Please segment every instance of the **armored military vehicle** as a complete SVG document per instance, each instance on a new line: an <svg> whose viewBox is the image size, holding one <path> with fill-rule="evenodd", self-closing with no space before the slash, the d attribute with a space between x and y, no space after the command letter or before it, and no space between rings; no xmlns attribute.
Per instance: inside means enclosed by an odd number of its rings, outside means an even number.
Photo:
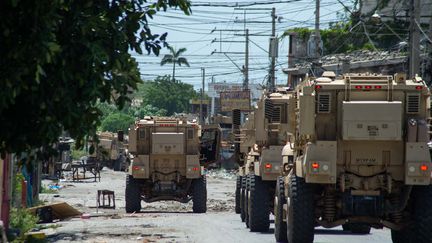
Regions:
<svg viewBox="0 0 432 243"><path fill-rule="evenodd" d="M427 121L430 108L430 92L424 81L419 77L409 80L403 73L392 76L363 74L347 74L342 77L335 77L334 73L325 72L322 77L315 79L307 79L297 87L296 93L291 102L296 105L295 118L289 126L294 143L286 145L283 150L284 178L281 187L284 191L282 202L277 206L283 214L276 218L276 239L281 242L284 236L291 243L302 243L313 242L315 226L330 228L342 225L345 230L350 230L355 233L369 233L371 227L378 228L386 227L391 229L392 238L394 243L411 242L421 243L432 242L432 212L431 159L427 144L429 140Z"/></svg>
<svg viewBox="0 0 432 243"><path fill-rule="evenodd" d="M207 196L206 185L206 178L204 172L204 167L218 160L220 137L219 128L214 126L203 128L194 121L189 121L185 118L146 117L130 127L129 132L129 152L134 155L126 180L126 212L138 212L141 208L141 201L149 203L157 201L170 200L186 203L191 200L193 201L193 213L205 213Z"/></svg>
<svg viewBox="0 0 432 243"><path fill-rule="evenodd" d="M237 212L240 213L241 218L253 232L264 232L269 230L270 220L269 216L272 211L275 188L275 182L281 174L282 156L282 148L288 143L288 108L287 103L293 92L286 88L279 88L273 92L265 92L263 96L258 102L257 107L248 115L248 119L240 129L239 139L240 143L239 150L242 155L239 158L240 164L239 175L237 179L237 190L236 194Z"/></svg>
<svg viewBox="0 0 432 243"><path fill-rule="evenodd" d="M98 138L98 143L91 141L95 149L93 153L89 155L89 160L94 161L98 161L102 167L107 167L116 171L125 171L128 167L130 162L126 147L124 138L122 130L116 134L111 132L102 132L97 134Z"/></svg>

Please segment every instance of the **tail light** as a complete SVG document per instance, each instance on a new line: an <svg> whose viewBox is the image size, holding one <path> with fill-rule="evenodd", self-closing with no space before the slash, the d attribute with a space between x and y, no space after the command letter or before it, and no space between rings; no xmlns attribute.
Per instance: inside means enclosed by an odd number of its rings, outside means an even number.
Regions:
<svg viewBox="0 0 432 243"><path fill-rule="evenodd" d="M272 168L272 164L270 163L266 163L265 166L266 169L271 169Z"/></svg>
<svg viewBox="0 0 432 243"><path fill-rule="evenodd" d="M131 168L135 171L140 170L140 166L134 166Z"/></svg>
<svg viewBox="0 0 432 243"><path fill-rule="evenodd" d="M428 170L428 166L426 165L421 165L420 168L421 171L427 171Z"/></svg>

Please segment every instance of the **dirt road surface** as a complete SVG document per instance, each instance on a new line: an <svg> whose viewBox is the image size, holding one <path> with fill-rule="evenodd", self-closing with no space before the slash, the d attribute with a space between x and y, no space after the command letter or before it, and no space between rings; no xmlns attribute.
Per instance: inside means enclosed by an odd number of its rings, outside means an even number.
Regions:
<svg viewBox="0 0 432 243"><path fill-rule="evenodd" d="M234 213L234 201L235 179L234 174L219 171L211 172L207 175L208 199L208 212L204 214L192 214L192 203L184 204L173 202L142 203L143 209L140 213L126 214L124 208L125 173L108 170L103 170L101 174L101 182L73 182L66 180L58 182L63 187L57 194L42 194L40 199L49 202L63 201L68 203L82 212L90 214L90 219L74 218L56 223L52 226L45 230L49 242L101 242L197 242L208 242L212 243L221 242L275 242L273 232L273 224L269 233L251 233L241 221L239 216ZM375 242L384 243L391 242L389 230L374 230L368 235L354 235L343 232L341 228L331 229L319 229L315 231L315 242L326 243L343 243L347 242L354 243ZM96 194L99 189L106 189L115 191L117 209L96 209ZM51 181L43 181L46 185L54 183Z"/></svg>

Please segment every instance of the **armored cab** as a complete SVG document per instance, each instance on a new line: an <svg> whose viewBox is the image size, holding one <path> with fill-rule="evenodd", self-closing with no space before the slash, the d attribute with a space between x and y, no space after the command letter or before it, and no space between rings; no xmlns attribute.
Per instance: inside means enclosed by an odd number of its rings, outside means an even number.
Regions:
<svg viewBox="0 0 432 243"><path fill-rule="evenodd" d="M344 229L357 233L369 233L370 227L381 228L386 227L391 229L393 242L429 242L432 238L432 214L431 159L427 144L429 140L427 121L430 109L429 90L424 81L418 77L409 81L403 73L392 76L361 74L349 74L339 78L324 72L324 77L306 80L297 87L295 97L297 105L291 133L295 135L294 146L286 146L286 150L293 150L293 160L287 155L283 155L284 169L285 202L282 208L282 220L276 220L276 227L285 231L275 236L281 238L285 232L289 242L313 242L315 226L322 226L328 228L342 225Z"/></svg>
<svg viewBox="0 0 432 243"><path fill-rule="evenodd" d="M269 230L270 221L269 217L274 204L275 184L281 174L282 156L282 149L289 141L290 136L288 132L289 119L288 114L290 98L294 92L286 88L279 88L273 92L265 92L263 96L258 102L257 107L249 114L248 119L243 125L240 130L240 153L242 153L240 164L239 175L237 179L237 212L240 213L241 219L246 222L246 226L253 232L264 232Z"/></svg>
<svg viewBox="0 0 432 243"><path fill-rule="evenodd" d="M211 127L203 129L195 122L191 122L186 119L177 118L146 117L145 119L138 121L129 128L129 152L134 155L126 180L126 212L138 212L141 208L141 201L150 202L165 200L172 200L185 203L193 199L193 211L197 213L206 213L206 183L204 171L204 166L217 161L219 152L220 134L218 127Z"/></svg>

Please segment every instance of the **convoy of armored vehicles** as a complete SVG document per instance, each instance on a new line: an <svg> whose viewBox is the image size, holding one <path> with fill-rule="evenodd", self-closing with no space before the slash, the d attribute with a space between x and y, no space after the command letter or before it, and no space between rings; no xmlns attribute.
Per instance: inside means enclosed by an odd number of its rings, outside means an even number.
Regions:
<svg viewBox="0 0 432 243"><path fill-rule="evenodd" d="M239 166L236 188L235 210L252 232L268 232L270 225L270 214L274 213L275 237L277 242L304 243L314 242L314 227L332 228L338 226L353 233L368 234L372 228L389 228L394 243L417 242L429 242L432 237L432 215L431 158L428 146L429 139L430 93L426 84L421 78L407 79L405 74L386 75L364 74L346 74L338 77L332 72L324 72L320 78L307 78L294 88L278 88L264 92L261 98L251 111L241 113L237 110L232 111L232 131L234 154ZM134 156L126 180L126 212L138 212L141 208L141 201L152 202L163 200L173 200L181 202L193 201L193 212L205 213L207 195L204 168L218 160L221 135L219 126L203 127L196 122L180 118L147 117L132 125L129 130L129 152Z"/></svg>
<svg viewBox="0 0 432 243"><path fill-rule="evenodd" d="M429 137L427 121L430 109L430 95L428 87L421 78L407 79L405 74L397 74L393 76L364 74L347 74L338 78L331 72L325 72L321 77L312 79L308 78L297 86L294 91L286 90L266 93L241 127L239 158L240 169L237 184L236 210L252 231L268 231L270 208L275 216L275 241L295 243L314 242L314 228L318 226L330 228L342 225L343 229L354 233L367 234L371 228L390 228L393 242L429 242L432 237L432 210L431 159L428 146Z"/></svg>

